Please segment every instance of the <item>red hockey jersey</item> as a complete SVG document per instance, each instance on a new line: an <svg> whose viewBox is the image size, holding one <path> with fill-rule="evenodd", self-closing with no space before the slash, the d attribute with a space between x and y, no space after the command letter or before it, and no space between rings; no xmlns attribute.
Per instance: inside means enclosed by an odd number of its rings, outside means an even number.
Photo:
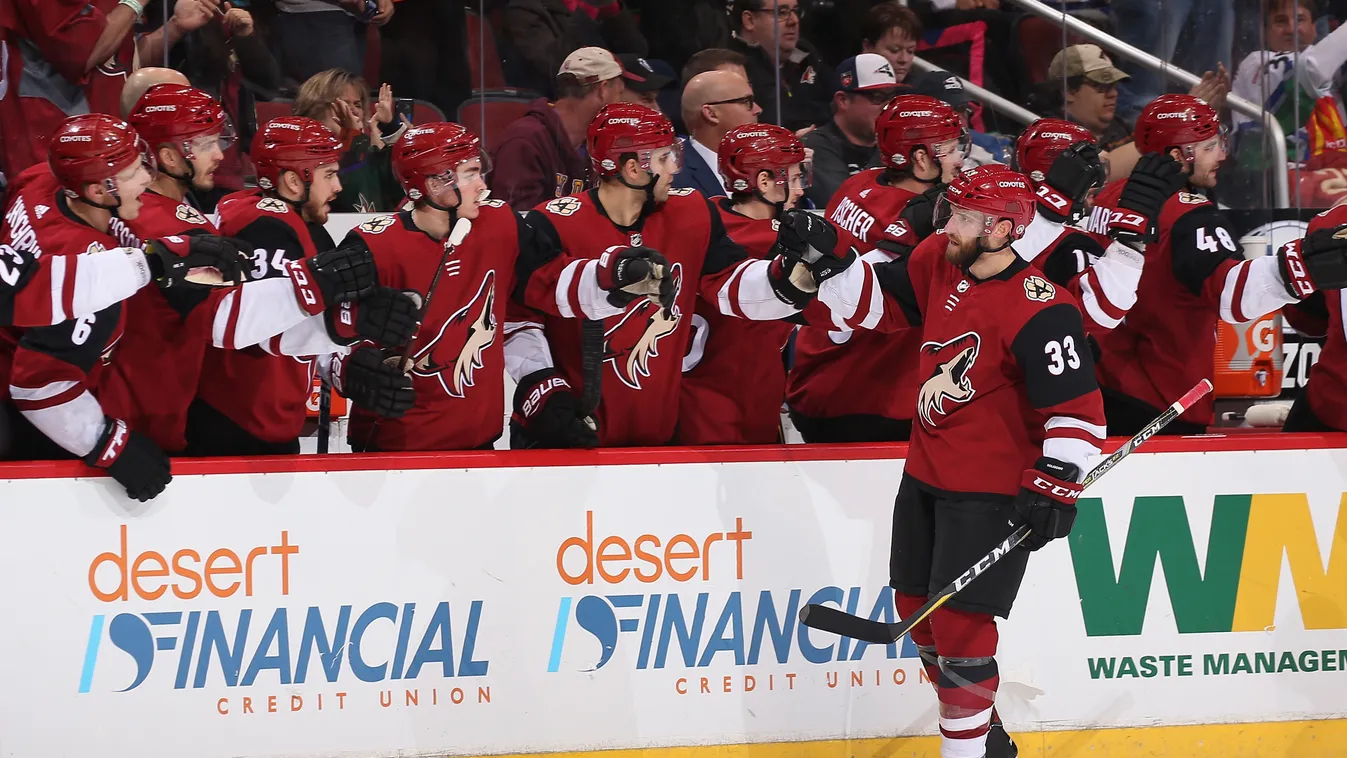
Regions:
<svg viewBox="0 0 1347 758"><path fill-rule="evenodd" d="M812 326L802 328L796 338L794 363L788 377L787 398L793 411L812 418L834 418L857 415L878 416L901 421L913 418L918 381L916 356L920 345L920 335L907 330L891 333L864 330L852 331L860 323L833 330ZM825 214L839 230L839 244L853 246L869 263L882 264L918 245L917 228L924 222L904 217L905 210L919 194L880 183L885 169L870 169L848 178L834 195ZM810 314L811 325L818 321Z"/></svg>
<svg viewBox="0 0 1347 758"><path fill-rule="evenodd" d="M1204 196L1181 190L1165 203L1159 221L1159 241L1147 245L1145 267L1138 286L1137 300L1120 325L1098 338L1102 353L1098 368L1100 386L1151 406L1157 414L1202 379L1213 377L1217 318L1235 324L1254 319L1293 301L1282 283L1274 255L1244 261L1242 248L1221 211ZM1126 180L1108 184L1095 199L1095 221L1115 207ZM1213 398L1209 395L1179 418L1192 424L1207 425L1213 419Z"/></svg>
<svg viewBox="0 0 1347 758"><path fill-rule="evenodd" d="M311 393L315 362L312 358L273 354L255 346L239 350L207 349L197 398L227 417L255 438L268 443L281 443L296 440L306 419L306 403ZM308 226L296 210L283 201L251 190L231 194L222 199L218 207L221 233L247 241L256 248L255 268L247 273L251 281L288 277L284 267L288 261L310 257L320 252L313 234L319 234L326 248L332 246L321 226Z"/></svg>
<svg viewBox="0 0 1347 758"><path fill-rule="evenodd" d="M785 370L781 351L795 326L784 322L754 322L725 315L702 298L697 300L693 317L688 351L684 359L676 442L683 445L758 444L780 443L780 411L785 389ZM728 197L714 200L728 235L753 258L767 259L778 236L778 221L753 219L735 212Z"/></svg>
<svg viewBox="0 0 1347 758"><path fill-rule="evenodd" d="M744 249L728 237L718 211L698 191L674 188L666 202L643 214L631 227L622 228L609 220L598 201L598 191L555 199L530 212L525 222L536 231L543 249L556 248L577 259L563 270L560 278L533 276L516 288L526 290L531 298L546 297L555 290L559 316L540 317L515 309L508 327L507 359L517 377L554 364L578 394L583 393L581 326L575 319L586 305L583 282L591 280L598 256L611 247L643 245L660 251L670 263L677 290L676 303L669 316L647 299L635 301L622 312L606 318L601 400L597 411L600 443L605 446L665 445L673 440L678 418L682 358L686 353L695 298L701 296L723 313L756 320L786 319L799 311L776 297L768 277L769 261L745 258ZM540 329L545 337L546 347L528 333ZM550 355L540 354L550 345Z"/></svg>
<svg viewBox="0 0 1347 758"><path fill-rule="evenodd" d="M874 303L865 293L878 286L885 291L875 315L886 327L902 323L920 328L919 375L924 378L918 391L912 440L904 472L935 493L949 496L1014 497L1020 489L1022 472L1043 455L1074 463L1084 471L1105 437L1103 407L1079 309L1071 295L1045 279L1025 261L1017 258L1005 271L984 281L975 280L945 260L946 236L940 231L923 241L909 257L885 264L854 266L821 285L819 299L843 317L855 317L856 303Z"/></svg>
<svg viewBox="0 0 1347 758"><path fill-rule="evenodd" d="M1052 282L1065 288L1081 304L1087 334L1097 337L1101 333L1116 328L1136 301L1136 293L1144 261L1143 255L1104 236L1048 221L1041 215L1036 215L1022 239L1013 244L1017 253L1039 270Z"/></svg>
<svg viewBox="0 0 1347 758"><path fill-rule="evenodd" d="M484 202L465 240L451 251L414 341L412 374L417 405L400 418L380 418L356 405L352 410L348 435L354 445L375 450L455 450L480 448L493 442L502 432L505 415L504 394L504 327L507 303L514 286L514 266L521 247L521 219L501 201ZM436 240L416 227L410 212L375 217L352 230L344 245L359 240L375 254L381 285L426 294L449 242Z"/></svg>
<svg viewBox="0 0 1347 758"><path fill-rule="evenodd" d="M1344 316L1347 312L1347 290L1328 290L1323 292L1327 315L1327 333L1324 345L1317 361L1311 369L1308 382L1304 390L1315 416L1326 425L1336 430L1347 431L1347 340L1344 336ZM1307 233L1324 228L1333 228L1347 223L1347 206L1339 205L1314 217L1309 224Z"/></svg>

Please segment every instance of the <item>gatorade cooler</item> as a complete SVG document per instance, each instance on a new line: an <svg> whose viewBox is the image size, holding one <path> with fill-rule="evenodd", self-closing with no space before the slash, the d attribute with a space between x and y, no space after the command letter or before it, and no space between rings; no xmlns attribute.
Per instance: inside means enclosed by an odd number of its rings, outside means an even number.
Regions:
<svg viewBox="0 0 1347 758"><path fill-rule="evenodd" d="M1217 398L1275 397L1281 393L1283 376L1283 319L1279 311L1252 321L1234 325L1218 320L1215 356L1214 393ZM1296 220L1283 220L1265 223L1251 231L1240 240L1247 260L1274 253L1285 243L1304 236L1307 223Z"/></svg>

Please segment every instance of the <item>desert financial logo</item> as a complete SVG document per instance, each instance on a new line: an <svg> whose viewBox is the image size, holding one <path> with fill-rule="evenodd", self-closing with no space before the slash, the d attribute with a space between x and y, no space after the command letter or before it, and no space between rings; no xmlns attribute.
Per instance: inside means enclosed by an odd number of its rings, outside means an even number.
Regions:
<svg viewBox="0 0 1347 758"><path fill-rule="evenodd" d="M88 587L95 599L106 604L133 604L136 609L92 616L78 690L79 694L133 691L142 688L220 691L215 707L219 714L343 709L373 702L373 690L380 688L377 697L382 707L490 703L490 689L484 680L490 664L476 649L484 601L419 603L390 601L303 607L250 607L249 598L290 596L292 573L302 558L301 546L284 530L274 542L237 550L231 548L158 550L134 544L127 525L121 525L119 549L95 555L88 568ZM296 692L298 684L323 688ZM470 677L470 684L451 681Z"/></svg>
<svg viewBox="0 0 1347 758"><path fill-rule="evenodd" d="M798 621L799 609L809 603L826 603L885 622L897 621L892 589L885 587L746 589L746 569L752 570L754 533L737 517L732 530L695 536L688 534L621 536L596 533L595 514L587 510L583 534L566 538L558 547L556 565L559 578L571 587L600 589L599 593L560 597L547 671L596 671L606 667L672 672L670 685L679 695L800 689L811 684L854 687L889 686L925 682L913 642L877 646L809 629ZM672 586L676 591L647 592ZM906 663L880 663L911 658ZM873 646L881 650L867 656Z"/></svg>

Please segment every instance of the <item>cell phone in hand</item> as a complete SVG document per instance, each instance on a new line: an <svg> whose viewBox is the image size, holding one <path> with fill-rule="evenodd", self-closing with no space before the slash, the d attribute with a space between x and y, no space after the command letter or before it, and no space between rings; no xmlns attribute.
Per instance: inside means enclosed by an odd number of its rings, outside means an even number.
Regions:
<svg viewBox="0 0 1347 758"><path fill-rule="evenodd" d="M402 124L404 116L407 124L412 123L414 100L410 98L396 98L394 108L394 121L398 124Z"/></svg>

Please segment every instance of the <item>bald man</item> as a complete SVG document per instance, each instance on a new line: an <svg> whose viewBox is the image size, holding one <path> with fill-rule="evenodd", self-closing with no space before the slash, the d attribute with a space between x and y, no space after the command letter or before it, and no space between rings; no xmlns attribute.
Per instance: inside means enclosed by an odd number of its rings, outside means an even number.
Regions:
<svg viewBox="0 0 1347 758"><path fill-rule="evenodd" d="M735 127L757 122L761 110L754 100L753 91L746 78L730 71L714 70L696 75L686 83L682 99L682 115L691 137L684 155L684 167L674 180L674 187L697 189L708 197L723 196L727 194L718 166L718 148L725 134Z"/></svg>
<svg viewBox="0 0 1347 758"><path fill-rule="evenodd" d="M137 70L128 77L121 94L120 103L121 114L123 118L128 117L138 101L150 87L160 84L177 84L190 87L190 82L184 74L174 69L158 67L145 67Z"/></svg>

